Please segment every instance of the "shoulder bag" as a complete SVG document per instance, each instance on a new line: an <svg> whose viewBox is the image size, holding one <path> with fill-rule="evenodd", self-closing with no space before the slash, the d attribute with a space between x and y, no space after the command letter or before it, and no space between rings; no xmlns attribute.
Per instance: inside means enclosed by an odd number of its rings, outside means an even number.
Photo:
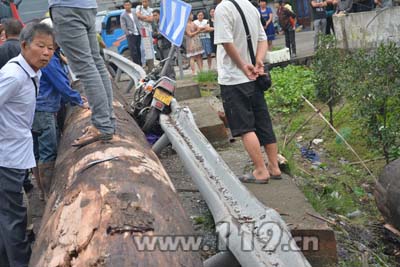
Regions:
<svg viewBox="0 0 400 267"><path fill-rule="evenodd" d="M246 34L246 38L247 40L250 57L253 65L255 66L256 62L255 56L250 34L248 25L243 12L239 5L238 5L236 1L232 0L228 0L233 3L237 9L242 19L244 26ZM264 91L266 91L271 87L272 83L269 71L268 66L267 64L264 64L264 74L259 76L256 80L256 85L257 83L258 87Z"/></svg>

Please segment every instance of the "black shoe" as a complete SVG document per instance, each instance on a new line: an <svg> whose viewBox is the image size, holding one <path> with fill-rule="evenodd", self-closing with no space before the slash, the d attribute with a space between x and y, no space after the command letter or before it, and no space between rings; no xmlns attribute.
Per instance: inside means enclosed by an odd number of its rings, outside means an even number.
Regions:
<svg viewBox="0 0 400 267"><path fill-rule="evenodd" d="M26 193L29 193L34 187L34 186L31 181L30 179L25 179L23 183L23 186Z"/></svg>
<svg viewBox="0 0 400 267"><path fill-rule="evenodd" d="M32 244L35 242L36 238L35 234L33 230L31 230L27 232L28 241L31 245Z"/></svg>

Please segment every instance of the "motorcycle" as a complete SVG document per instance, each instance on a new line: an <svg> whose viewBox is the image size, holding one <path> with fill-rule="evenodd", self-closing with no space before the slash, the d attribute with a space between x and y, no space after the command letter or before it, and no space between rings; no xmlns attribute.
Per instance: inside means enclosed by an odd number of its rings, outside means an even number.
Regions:
<svg viewBox="0 0 400 267"><path fill-rule="evenodd" d="M168 114L171 112L170 104L174 96L176 85L175 81L165 76L163 76L155 83L153 92L154 92L149 111L146 116L144 124L142 127L143 133L149 133L156 125L157 127L157 122L161 113Z"/></svg>
<svg viewBox="0 0 400 267"><path fill-rule="evenodd" d="M171 112L170 104L174 96L176 85L175 81L166 76L160 77L160 75L165 59L147 75L144 79L140 81L135 91L133 100L130 105L132 109L132 114L135 119L144 132L148 133L152 131L161 131L157 126L157 121L161 113L167 114Z"/></svg>

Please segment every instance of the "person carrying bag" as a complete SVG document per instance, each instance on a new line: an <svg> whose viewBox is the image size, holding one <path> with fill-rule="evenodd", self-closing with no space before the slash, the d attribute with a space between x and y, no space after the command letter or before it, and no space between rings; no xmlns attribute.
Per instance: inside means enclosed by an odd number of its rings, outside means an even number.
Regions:
<svg viewBox="0 0 400 267"><path fill-rule="evenodd" d="M237 9L240 15L243 22L247 38L247 41L250 57L253 65L256 65L256 61L255 57L254 50L251 40L251 36L250 34L248 25L245 17L242 10L238 4L233 0L228 0L233 3ZM256 80L258 87L264 91L266 91L271 87L272 83L269 71L268 65L264 63L264 73L259 75Z"/></svg>

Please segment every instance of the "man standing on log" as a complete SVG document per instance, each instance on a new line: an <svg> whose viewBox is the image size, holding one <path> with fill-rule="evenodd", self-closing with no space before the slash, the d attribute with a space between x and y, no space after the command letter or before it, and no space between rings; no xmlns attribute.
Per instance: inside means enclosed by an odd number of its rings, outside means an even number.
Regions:
<svg viewBox="0 0 400 267"><path fill-rule="evenodd" d="M218 81L221 87L221 95L226 116L233 136L241 136L243 143L255 166L255 171L239 178L242 182L262 184L267 183L270 178L281 179L281 172L278 165L276 139L272 128L272 124L264 97L264 90L258 87L255 81L258 76L264 74L264 65L263 61L268 48L267 38L261 22L258 10L247 0L231 0L236 2L244 14L249 30L250 36L246 36L244 23L238 10L230 0L223 0L217 7L215 11L214 36L214 42L217 46L217 54ZM255 52L255 67L251 62L247 38L251 38L251 43ZM266 166L262 155L260 146L264 147L268 157L268 169Z"/></svg>
<svg viewBox="0 0 400 267"><path fill-rule="evenodd" d="M111 81L103 59L101 58L99 46L96 34L95 23L97 7L96 0L49 0L50 13L52 18L57 40L62 49L69 61L70 67L83 84L84 88L92 114L91 120L92 124L85 131L84 135L74 141L73 146L83 146L101 140L112 140L115 130L115 117L113 111L113 94Z"/></svg>
<svg viewBox="0 0 400 267"><path fill-rule="evenodd" d="M26 234L26 208L23 204L23 197L22 188L26 170L35 166L35 160L33 152L33 144L31 130L35 108L35 102L41 73L40 69L48 64L54 52L54 38L52 29L46 25L34 23L28 25L22 30L20 38L21 46L21 54L8 62L0 71L0 204L0 267L27 267L31 251Z"/></svg>

